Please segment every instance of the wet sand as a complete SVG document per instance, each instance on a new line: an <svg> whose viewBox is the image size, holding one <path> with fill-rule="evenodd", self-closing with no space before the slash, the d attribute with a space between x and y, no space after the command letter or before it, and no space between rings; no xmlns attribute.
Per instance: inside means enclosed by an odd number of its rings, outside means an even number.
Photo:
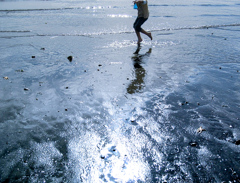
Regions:
<svg viewBox="0 0 240 183"><path fill-rule="evenodd" d="M148 181L168 180L173 182L177 180L184 181L210 181L237 180L239 175L231 173L238 170L239 162L239 147L236 142L240 140L239 125L239 97L238 93L240 68L238 62L239 55L238 44L233 44L234 38L229 30L205 29L201 30L189 30L153 32L154 38L152 43L146 38L140 48L131 40L134 34L106 35L91 37L62 36L56 37L42 37L7 39L2 43L1 50L2 77L1 82L1 164L6 165L1 170L1 181L12 180L33 182L38 181L95 181L99 180L118 181L128 181L133 180ZM197 132L199 127L203 128L207 131ZM69 61L67 56L73 56L73 61Z"/></svg>
<svg viewBox="0 0 240 183"><path fill-rule="evenodd" d="M0 182L165 182L206 182L239 181L240 151L239 141L240 137L239 123L240 119L239 109L240 45L238 36L239 26L235 25L224 25L220 26L163 30L152 30L153 39L152 43L146 36L140 47L137 46L136 37L133 31L129 32L82 35L66 34L36 35L31 32L11 32L11 37L1 37L0 53L1 68L0 91L0 165Z"/></svg>

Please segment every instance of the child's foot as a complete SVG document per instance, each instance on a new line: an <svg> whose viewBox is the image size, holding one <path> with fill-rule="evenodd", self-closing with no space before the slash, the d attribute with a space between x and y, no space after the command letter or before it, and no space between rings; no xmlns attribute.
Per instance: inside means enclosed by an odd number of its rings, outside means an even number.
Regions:
<svg viewBox="0 0 240 183"><path fill-rule="evenodd" d="M148 36L152 41L152 38L153 40L152 35L150 31L148 34Z"/></svg>

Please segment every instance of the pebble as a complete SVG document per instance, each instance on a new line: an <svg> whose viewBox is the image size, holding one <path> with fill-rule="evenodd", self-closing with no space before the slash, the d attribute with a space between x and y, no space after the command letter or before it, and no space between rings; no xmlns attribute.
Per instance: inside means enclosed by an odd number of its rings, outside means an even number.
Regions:
<svg viewBox="0 0 240 183"><path fill-rule="evenodd" d="M206 129L205 129L201 127L197 129L198 134L199 133L203 133L201 132L206 131Z"/></svg>
<svg viewBox="0 0 240 183"><path fill-rule="evenodd" d="M237 145L240 145L240 140L238 140L234 143Z"/></svg>
<svg viewBox="0 0 240 183"><path fill-rule="evenodd" d="M72 62L73 58L72 56L69 56L67 57L70 62Z"/></svg>
<svg viewBox="0 0 240 183"><path fill-rule="evenodd" d="M199 145L195 142L190 142L189 145L193 147L197 147Z"/></svg>

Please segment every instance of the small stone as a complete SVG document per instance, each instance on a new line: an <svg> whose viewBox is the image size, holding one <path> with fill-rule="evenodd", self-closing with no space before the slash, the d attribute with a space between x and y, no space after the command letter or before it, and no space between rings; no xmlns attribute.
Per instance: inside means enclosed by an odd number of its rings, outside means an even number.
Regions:
<svg viewBox="0 0 240 183"><path fill-rule="evenodd" d="M65 111L68 111L68 109L65 109Z"/></svg>
<svg viewBox="0 0 240 183"><path fill-rule="evenodd" d="M105 156L101 156L101 159L105 159Z"/></svg>
<svg viewBox="0 0 240 183"><path fill-rule="evenodd" d="M220 66L219 69L222 69Z"/></svg>
<svg viewBox="0 0 240 183"><path fill-rule="evenodd" d="M28 88L24 88L24 91L29 91L29 89Z"/></svg>
<svg viewBox="0 0 240 183"><path fill-rule="evenodd" d="M7 77L6 77L2 77L6 80L10 79Z"/></svg>
<svg viewBox="0 0 240 183"><path fill-rule="evenodd" d="M65 89L68 89L70 87L65 87Z"/></svg>
<svg viewBox="0 0 240 183"><path fill-rule="evenodd" d="M198 134L199 133L203 133L201 132L206 131L206 129L204 129L201 127L197 129Z"/></svg>
<svg viewBox="0 0 240 183"><path fill-rule="evenodd" d="M238 140L234 143L237 145L240 145L240 140Z"/></svg>
<svg viewBox="0 0 240 183"><path fill-rule="evenodd" d="M100 64L97 66L101 67L103 65Z"/></svg>
<svg viewBox="0 0 240 183"><path fill-rule="evenodd" d="M72 56L69 56L67 57L70 62L72 62L73 58Z"/></svg>
<svg viewBox="0 0 240 183"><path fill-rule="evenodd" d="M41 50L45 50L45 48L41 48Z"/></svg>
<svg viewBox="0 0 240 183"><path fill-rule="evenodd" d="M236 175L237 174L236 170L235 172L233 168L230 168L231 172L232 170L232 175Z"/></svg>
<svg viewBox="0 0 240 183"><path fill-rule="evenodd" d="M197 147L198 144L195 142L190 142L189 145L193 147Z"/></svg>
<svg viewBox="0 0 240 183"><path fill-rule="evenodd" d="M37 58L34 56L32 56L32 58Z"/></svg>

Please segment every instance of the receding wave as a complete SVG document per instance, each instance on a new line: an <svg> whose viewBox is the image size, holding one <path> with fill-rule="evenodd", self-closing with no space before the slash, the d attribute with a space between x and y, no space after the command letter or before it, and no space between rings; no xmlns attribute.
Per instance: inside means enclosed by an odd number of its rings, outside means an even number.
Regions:
<svg viewBox="0 0 240 183"><path fill-rule="evenodd" d="M213 7L223 7L228 6L230 5L222 4L199 4L201 5L197 5L195 6L200 6Z"/></svg>
<svg viewBox="0 0 240 183"><path fill-rule="evenodd" d="M208 17L208 16L211 17L240 17L240 15L228 14L203 14L199 16Z"/></svg>
<svg viewBox="0 0 240 183"><path fill-rule="evenodd" d="M101 9L111 9L113 8L114 9L119 7L115 6L105 6L107 7L99 6L87 6L85 7L69 7L53 8L39 8L23 9L0 9L0 12L17 12L32 11L53 11L72 10L77 9L75 10L82 9L87 9L85 10L94 9L92 10Z"/></svg>
<svg viewBox="0 0 240 183"><path fill-rule="evenodd" d="M14 12L29 11L48 11L61 10L76 9L78 8L41 8L39 9L8 9L10 10L6 9L0 10L0 12Z"/></svg>
<svg viewBox="0 0 240 183"><path fill-rule="evenodd" d="M205 29L212 28L229 27L235 27L240 26L240 23L235 23L237 24L233 24L215 25L208 25L198 26L188 27L170 28L153 29L149 30L152 32L163 31L177 30L194 29ZM88 37L95 36L107 35L114 34L127 34L134 33L134 31L119 31L117 32L99 32L89 33L71 34L57 34L59 35L51 34L47 35L41 34L36 35L38 36L84 36Z"/></svg>
<svg viewBox="0 0 240 183"><path fill-rule="evenodd" d="M179 5L175 4L174 5L166 4L149 4L149 6L156 7L164 7L175 6L173 7L182 6L188 6L190 5L178 4Z"/></svg>
<svg viewBox="0 0 240 183"><path fill-rule="evenodd" d="M0 36L0 38L5 38L24 37L47 37L51 37L56 38L54 37L73 36L74 36L93 37L105 35L124 34L130 34L135 32L133 31L119 31L113 32L115 31L103 32L99 32L81 33L71 33L53 34L48 34L40 33L42 34L34 33L28 30L15 30L17 31L11 30L10 31L6 30L4 31L0 31L0 33L33 33L30 35L21 35L23 34L11 36L11 35L4 36ZM235 23L237 24L232 24L214 25L208 25L198 26L186 27L168 28L153 29L149 30L152 32L165 31L189 30L194 29L207 29L212 28L231 27L236 27L240 26L240 23Z"/></svg>
<svg viewBox="0 0 240 183"><path fill-rule="evenodd" d="M195 6L199 6L203 7L201 6L208 7L221 7L230 6L226 4L194 4L190 5L186 4L149 4L149 6L156 7L173 7L171 6L176 7L180 7ZM237 5L239 5L238 3Z"/></svg>
<svg viewBox="0 0 240 183"><path fill-rule="evenodd" d="M207 25L199 26L187 27L171 28L165 28L157 30L157 29L155 30L151 30L154 31L164 31L173 30L177 30L192 29L203 29L214 28L225 27L229 27L240 26L240 23L235 23L237 24L231 24L215 25Z"/></svg>
<svg viewBox="0 0 240 183"><path fill-rule="evenodd" d="M32 32L30 30L0 30L0 33L25 33Z"/></svg>
<svg viewBox="0 0 240 183"><path fill-rule="evenodd" d="M233 24L215 25L208 25L198 26L186 27L170 28L152 29L149 31L154 32L162 31L179 30L183 30L190 29L188 30L195 29L205 29L212 28L229 27L235 27L240 26L240 23L235 23L237 24ZM50 37L57 36L83 36L87 37L96 36L106 35L115 34L127 34L134 33L134 31L120 31L116 32L98 32L88 33L70 34L47 34L49 35L41 34L36 35L39 36L52 36Z"/></svg>

